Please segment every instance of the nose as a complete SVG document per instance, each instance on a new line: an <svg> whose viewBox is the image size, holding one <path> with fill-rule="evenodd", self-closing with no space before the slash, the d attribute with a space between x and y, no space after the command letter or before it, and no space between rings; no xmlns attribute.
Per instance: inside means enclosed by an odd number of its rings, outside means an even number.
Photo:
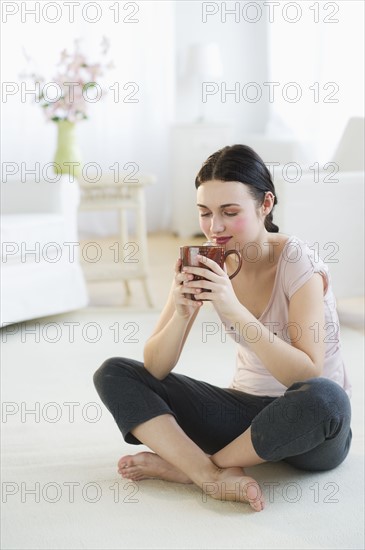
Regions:
<svg viewBox="0 0 365 550"><path fill-rule="evenodd" d="M222 217L219 215L212 215L211 220L211 225L210 229L212 234L218 234L224 231L225 228Z"/></svg>

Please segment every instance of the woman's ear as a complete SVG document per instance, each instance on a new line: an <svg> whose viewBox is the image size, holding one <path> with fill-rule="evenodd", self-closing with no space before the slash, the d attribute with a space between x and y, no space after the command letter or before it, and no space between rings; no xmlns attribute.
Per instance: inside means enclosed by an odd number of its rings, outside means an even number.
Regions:
<svg viewBox="0 0 365 550"><path fill-rule="evenodd" d="M262 205L262 212L265 216L269 214L273 208L274 204L275 197L272 192L269 191L265 193L265 196Z"/></svg>

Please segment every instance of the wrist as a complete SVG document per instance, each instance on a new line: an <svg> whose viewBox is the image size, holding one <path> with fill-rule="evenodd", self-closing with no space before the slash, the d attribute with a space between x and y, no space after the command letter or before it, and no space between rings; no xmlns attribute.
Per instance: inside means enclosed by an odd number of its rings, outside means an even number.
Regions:
<svg viewBox="0 0 365 550"><path fill-rule="evenodd" d="M175 310L173 314L172 319L178 324L184 327L185 326L189 323L194 314L194 312L189 312L185 314L183 314L177 310Z"/></svg>
<svg viewBox="0 0 365 550"><path fill-rule="evenodd" d="M226 320L233 325L238 322L243 323L243 324L249 321L250 320L245 318L249 315L250 315L248 311L245 306L243 306L237 299L237 303L227 311L226 312L222 312Z"/></svg>

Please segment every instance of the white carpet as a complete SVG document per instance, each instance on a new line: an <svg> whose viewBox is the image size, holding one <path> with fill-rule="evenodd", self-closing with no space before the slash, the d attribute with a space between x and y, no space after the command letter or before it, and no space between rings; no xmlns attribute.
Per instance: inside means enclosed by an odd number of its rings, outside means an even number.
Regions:
<svg viewBox="0 0 365 550"><path fill-rule="evenodd" d="M363 475L363 334L344 327L342 333L344 353L354 387L353 404L353 442L350 454L344 463L335 470L318 474L299 472L284 464L264 464L247 470L261 483L267 502L264 512L254 514L246 504L217 501L204 497L198 488L154 480L146 480L135 484L122 479L116 472L117 459L123 454L145 449L125 444L110 414L104 409L92 384L92 374L105 358L117 355L141 359L143 343L156 322L157 313L127 313L120 310L87 310L38 321L37 333L25 332L35 327L35 321L2 329L2 503L2 549L196 549L285 549L351 549L364 548L363 527L364 480ZM202 343L202 322L217 319L207 305L198 319L176 370L221 385L227 385L233 373L234 361L234 343L229 339L222 344L220 331ZM11 330L18 331L12 335L6 334ZM74 323L74 338L70 325Z"/></svg>

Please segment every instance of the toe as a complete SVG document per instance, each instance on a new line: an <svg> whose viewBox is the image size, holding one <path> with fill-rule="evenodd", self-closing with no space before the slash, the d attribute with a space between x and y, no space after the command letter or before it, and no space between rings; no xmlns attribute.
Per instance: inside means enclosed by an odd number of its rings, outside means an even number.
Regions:
<svg viewBox="0 0 365 550"><path fill-rule="evenodd" d="M258 512L263 510L264 509L264 505L263 501L258 501L254 502L250 502L250 505L253 509L254 510Z"/></svg>
<svg viewBox="0 0 365 550"><path fill-rule="evenodd" d="M126 465L125 459L123 458L121 458L118 462L118 469L121 469L125 467Z"/></svg>
<svg viewBox="0 0 365 550"><path fill-rule="evenodd" d="M127 479L131 481L138 481L145 478L146 477L139 473L132 473L128 472L128 474L122 474L122 478L125 479Z"/></svg>
<svg viewBox="0 0 365 550"><path fill-rule="evenodd" d="M130 465L132 459L134 458L130 455L126 455L126 456L121 457L119 461L118 462L118 468L124 468Z"/></svg>
<svg viewBox="0 0 365 550"><path fill-rule="evenodd" d="M252 481L245 485L246 498L250 504L252 508L256 511L261 511L264 507L264 501L262 496L262 492L260 486L256 482Z"/></svg>
<svg viewBox="0 0 365 550"><path fill-rule="evenodd" d="M120 473L122 478L127 479L131 479L133 476L133 474L132 474L128 471L123 470L123 471L118 472Z"/></svg>

